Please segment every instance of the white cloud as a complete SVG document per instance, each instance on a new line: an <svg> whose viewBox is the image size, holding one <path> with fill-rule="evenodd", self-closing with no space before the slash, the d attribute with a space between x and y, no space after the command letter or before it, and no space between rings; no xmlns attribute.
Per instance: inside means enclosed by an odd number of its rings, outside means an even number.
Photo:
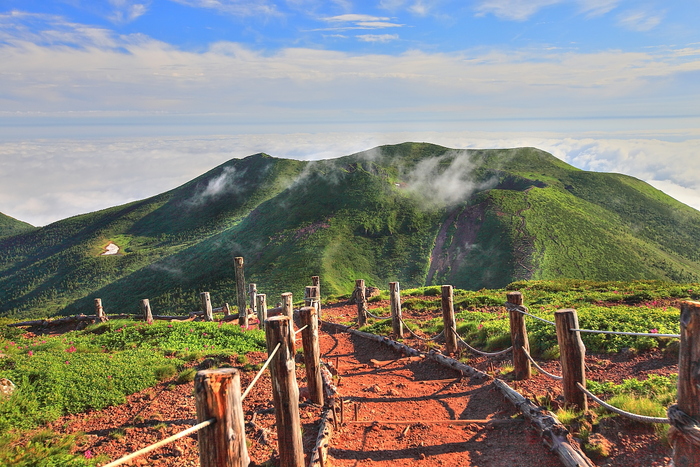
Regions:
<svg viewBox="0 0 700 467"><path fill-rule="evenodd" d="M43 225L66 217L109 207L161 193L188 181L232 158L240 158L263 151L273 156L307 160L333 158L362 151L384 144L395 144L407 141L424 141L458 149L520 147L527 146L538 147L582 169L622 173L642 179L697 210L700 206L700 132L669 132L667 141L645 134L617 135L601 133L594 136L570 137L570 133L443 131L406 131L385 133L355 132L247 134L219 136L155 138L116 138L93 140L41 140L17 142L0 142L0 212L36 225ZM229 177L223 177L201 192L212 196L230 185ZM446 189L438 194L445 203L454 199L455 191ZM446 186L455 187L457 174L445 173Z"/></svg>
<svg viewBox="0 0 700 467"><path fill-rule="evenodd" d="M561 3L565 0L482 0L475 8L478 16L482 16L490 13L499 18L509 20L520 21L524 21L528 19L542 8Z"/></svg>
<svg viewBox="0 0 700 467"><path fill-rule="evenodd" d="M366 35L360 35L356 36L360 41L369 42L388 42L394 40L398 40L399 36L395 34L391 35L390 34L376 35L368 34Z"/></svg>
<svg viewBox="0 0 700 467"><path fill-rule="evenodd" d="M578 0L580 11L585 14L589 17L601 16L611 11L617 7L621 0Z"/></svg>
<svg viewBox="0 0 700 467"><path fill-rule="evenodd" d="M623 27L635 31L644 32L652 30L660 24L663 18L663 13L638 10L633 11L628 11L623 13L618 16L618 22Z"/></svg>
<svg viewBox="0 0 700 467"><path fill-rule="evenodd" d="M146 3L140 2L135 2L132 0L109 0L110 5L115 9L108 18L116 23L125 23L133 21L147 12L150 1Z"/></svg>
<svg viewBox="0 0 700 467"><path fill-rule="evenodd" d="M320 19L330 22L359 22L364 21L368 22L389 21L392 19L388 17L379 17L370 15L358 14L346 14L330 17L325 17Z"/></svg>
<svg viewBox="0 0 700 467"><path fill-rule="evenodd" d="M281 14L275 5L265 0L174 0L170 1L197 8L211 9L226 14L242 17L265 16L280 16Z"/></svg>

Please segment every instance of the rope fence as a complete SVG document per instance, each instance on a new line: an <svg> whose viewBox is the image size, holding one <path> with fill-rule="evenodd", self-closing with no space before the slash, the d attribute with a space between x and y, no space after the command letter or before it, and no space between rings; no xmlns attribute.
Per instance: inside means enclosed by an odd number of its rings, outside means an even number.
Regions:
<svg viewBox="0 0 700 467"><path fill-rule="evenodd" d="M579 383L577 385L581 391L600 405L604 407L608 410L633 420L644 423L650 423L669 424L669 419L660 417L652 417L635 414L628 412L607 403L596 396Z"/></svg>
<svg viewBox="0 0 700 467"><path fill-rule="evenodd" d="M456 331L457 330L452 329L452 331L455 335L461 344L465 346L469 350L476 354L488 357L493 357L502 355L510 352L513 350L513 346L511 346L506 349L500 351L494 352L486 352L476 349L468 344Z"/></svg>
<svg viewBox="0 0 700 467"><path fill-rule="evenodd" d="M530 361L537 369L540 372L546 376L554 380L559 381L563 380L563 377L552 374L543 369L533 358L529 353L524 347L521 347L526 356Z"/></svg>

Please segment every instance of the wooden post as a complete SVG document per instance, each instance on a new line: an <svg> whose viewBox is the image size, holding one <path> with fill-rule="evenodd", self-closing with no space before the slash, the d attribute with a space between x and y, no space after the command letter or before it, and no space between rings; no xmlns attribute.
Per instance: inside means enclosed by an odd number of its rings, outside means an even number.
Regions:
<svg viewBox="0 0 700 467"><path fill-rule="evenodd" d="M358 315L357 322L359 326L365 326L367 319L367 305L366 296L365 281L362 279L358 279L355 281L356 285L355 294L357 305L357 309Z"/></svg>
<svg viewBox="0 0 700 467"><path fill-rule="evenodd" d="M222 306L222 311L223 311L225 316L229 316L231 314L230 312L230 308L229 303L224 303L223 308Z"/></svg>
<svg viewBox="0 0 700 467"><path fill-rule="evenodd" d="M267 311L266 294L256 294L257 308L257 314L259 322L259 328L264 330L264 323L267 318Z"/></svg>
<svg viewBox="0 0 700 467"><path fill-rule="evenodd" d="M677 408L696 423L700 423L700 302L686 301L681 303L680 326L680 342L677 393ZM668 435L673 447L673 464L677 467L700 467L700 444L694 444L692 440L681 432L672 424L672 428Z"/></svg>
<svg viewBox="0 0 700 467"><path fill-rule="evenodd" d="M317 316L319 320L321 318L320 313L320 299L319 290L318 286L307 286L305 289L305 306L313 306L317 311Z"/></svg>
<svg viewBox="0 0 700 467"><path fill-rule="evenodd" d="M563 309L555 312L556 333L560 352L560 360L562 371L562 381L565 404L583 411L587 410L587 399L584 393L576 386L578 382L585 388L585 347L578 331L570 331L579 327L576 309Z"/></svg>
<svg viewBox="0 0 700 467"><path fill-rule="evenodd" d="M246 293L245 288L244 265L244 257L234 257L235 267L235 274L237 289L237 304L239 315L239 324L242 326L248 327L248 314L246 306Z"/></svg>
<svg viewBox="0 0 700 467"><path fill-rule="evenodd" d="M320 290L320 277L318 276L311 276L312 286L314 286L318 288L318 295L319 301L321 297Z"/></svg>
<svg viewBox="0 0 700 467"><path fill-rule="evenodd" d="M401 303L401 299L399 286L399 282L389 282L390 296L390 304L392 320L392 330L396 338L403 338L403 329Z"/></svg>
<svg viewBox="0 0 700 467"><path fill-rule="evenodd" d="M293 293L288 292L281 294L282 308L282 315L289 317L289 325L290 339L292 347L293 352L296 352L296 338L294 330L293 302Z"/></svg>
<svg viewBox="0 0 700 467"><path fill-rule="evenodd" d="M94 299L95 311L97 321L101 322L105 322L108 320L105 314L101 299L100 298L96 298Z"/></svg>
<svg viewBox="0 0 700 467"><path fill-rule="evenodd" d="M531 378L531 364L524 351L523 347L529 354L530 350L524 315L516 310L509 310L511 340L513 348L513 360L515 380L525 380ZM519 306L523 305L523 297L521 292L507 292L507 302Z"/></svg>
<svg viewBox="0 0 700 467"><path fill-rule="evenodd" d="M272 353L277 344L281 343L279 350L272 359L269 367L272 381L272 388L279 447L280 467L303 467L304 458L299 410L299 394L296 377L293 348L289 330L291 323L287 316L281 315L268 318L266 322L266 338L268 354Z"/></svg>
<svg viewBox="0 0 700 467"><path fill-rule="evenodd" d="M441 300L444 328L444 334L446 345L446 352L448 355L457 353L458 349L454 311L453 285L442 285L442 291Z"/></svg>
<svg viewBox="0 0 700 467"><path fill-rule="evenodd" d="M250 464L245 437L245 426L241 395L240 376L238 370L233 368L222 369L199 371L195 377L194 385L196 401L197 419L200 423L215 417L216 423L204 428L198 432L200 459L201 466L222 467L246 467Z"/></svg>
<svg viewBox="0 0 700 467"><path fill-rule="evenodd" d="M324 405L323 384L321 375L320 356L320 349L318 333L318 321L316 308L307 306L300 309L300 315L302 330L302 340L304 352L304 358L309 392L312 402L320 405Z"/></svg>
<svg viewBox="0 0 700 467"><path fill-rule="evenodd" d="M201 292L200 295L202 309L204 312L205 321L209 321L209 322L214 320L213 315L213 310L210 296L210 292Z"/></svg>
<svg viewBox="0 0 700 467"><path fill-rule="evenodd" d="M249 286L249 290L250 308L252 313L257 315L257 303L256 299L257 291L257 287L255 283L250 283Z"/></svg>
<svg viewBox="0 0 700 467"><path fill-rule="evenodd" d="M153 319L150 304L149 299L142 299L140 303L140 306L144 316L144 320L149 324L153 324Z"/></svg>

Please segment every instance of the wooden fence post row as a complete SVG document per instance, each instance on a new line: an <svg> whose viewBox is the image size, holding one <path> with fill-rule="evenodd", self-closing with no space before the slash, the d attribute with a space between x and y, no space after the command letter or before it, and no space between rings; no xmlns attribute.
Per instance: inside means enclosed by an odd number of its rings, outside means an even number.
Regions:
<svg viewBox="0 0 700 467"><path fill-rule="evenodd" d="M399 282L389 282L390 296L390 305L392 321L392 330L396 338L403 338L403 326L402 319L401 300Z"/></svg>
<svg viewBox="0 0 700 467"><path fill-rule="evenodd" d="M201 466L216 467L247 467L250 463L245 436L245 426L241 395L240 376L237 369L227 368L223 369L198 371L194 381L196 402L197 419L200 423L215 417L216 423L200 430L198 434L199 442L200 462Z"/></svg>
<svg viewBox="0 0 700 467"><path fill-rule="evenodd" d="M355 294L356 299L358 316L357 321L359 326L364 326L367 321L367 305L366 294L365 281L362 279L358 279L354 282L356 283Z"/></svg>
<svg viewBox="0 0 700 467"><path fill-rule="evenodd" d="M529 360L524 351L530 352L529 342L524 315L514 309L510 309L509 312L511 340L513 348L512 352L513 356L514 374L516 380L525 380L531 378L531 365ZM519 306L523 306L523 297L521 292L507 292L507 302Z"/></svg>
<svg viewBox="0 0 700 467"><path fill-rule="evenodd" d="M444 336L446 344L446 354L456 354L458 350L454 312L453 285L443 285L442 288L441 300L444 328Z"/></svg>
<svg viewBox="0 0 700 467"><path fill-rule="evenodd" d="M678 467L700 467L700 441L697 426L700 422L700 302L686 301L681 304L680 325L680 342L677 393L677 405L669 407L669 416L672 426L669 436L673 449L673 464ZM680 421L673 415L674 409L682 413ZM695 423L695 428L689 426Z"/></svg>
<svg viewBox="0 0 700 467"><path fill-rule="evenodd" d="M323 386L321 374L320 355L320 348L318 332L318 318L316 308L312 306L307 306L300 309L300 316L302 329L301 333L304 353L304 358L309 392L312 402L320 405L324 404Z"/></svg>
<svg viewBox="0 0 700 467"><path fill-rule="evenodd" d="M244 265L244 257L234 257L235 271L235 275L237 290L237 304L239 315L239 324L247 328L248 324L248 315L246 305L247 300L245 288Z"/></svg>
<svg viewBox="0 0 700 467"><path fill-rule="evenodd" d="M270 368L275 415L278 434L280 461L280 467L303 467L304 458L299 409L299 392L297 384L293 348L289 329L292 325L288 316L282 315L268 318L265 329L268 354L273 352L278 343L282 344L271 361Z"/></svg>
<svg viewBox="0 0 700 467"><path fill-rule="evenodd" d="M576 384L580 383L585 388L585 347L578 332L571 329L579 329L577 314L575 309L563 309L555 312L556 333L560 352L560 361L562 370L564 399L566 404L583 411L587 410L587 399L585 393Z"/></svg>
<svg viewBox="0 0 700 467"><path fill-rule="evenodd" d="M210 292L201 292L200 295L202 309L204 312L205 321L214 321L213 314L213 310L210 296Z"/></svg>

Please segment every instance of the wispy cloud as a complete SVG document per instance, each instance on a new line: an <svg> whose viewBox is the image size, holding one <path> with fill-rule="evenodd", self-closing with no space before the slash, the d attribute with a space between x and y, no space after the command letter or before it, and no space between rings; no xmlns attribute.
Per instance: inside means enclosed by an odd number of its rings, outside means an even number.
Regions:
<svg viewBox="0 0 700 467"><path fill-rule="evenodd" d="M488 14L492 14L497 17L502 19L518 21L525 21L541 9L545 7L561 3L564 0L482 0L476 5L475 10L478 15L482 16Z"/></svg>
<svg viewBox="0 0 700 467"><path fill-rule="evenodd" d="M319 18L324 21L333 25L329 28L319 30L342 30L365 29L378 29L404 27L403 24L392 22L392 18L360 14L346 14L336 16Z"/></svg>
<svg viewBox="0 0 700 467"><path fill-rule="evenodd" d="M358 40L366 42L389 42L397 39L400 37L396 34L385 34L379 35L367 34L365 35L360 35L356 36Z"/></svg>
<svg viewBox="0 0 700 467"><path fill-rule="evenodd" d="M621 0L578 0L579 7L581 12L582 13L589 17L593 17L605 15L617 7Z"/></svg>
<svg viewBox="0 0 700 467"><path fill-rule="evenodd" d="M173 0L169 0L187 6L214 10L221 13L242 17L246 17L261 16L265 17L274 16L281 16L280 12L273 2L271 3L266 0Z"/></svg>
<svg viewBox="0 0 700 467"><path fill-rule="evenodd" d="M109 0L110 4L114 9L109 18L111 20L116 23L127 23L133 21L146 13L149 7L150 1L146 2L129 0Z"/></svg>
<svg viewBox="0 0 700 467"><path fill-rule="evenodd" d="M643 10L634 10L621 13L618 17L618 22L623 27L635 31L644 32L649 31L657 27L662 21L664 16L663 12L654 12Z"/></svg>

